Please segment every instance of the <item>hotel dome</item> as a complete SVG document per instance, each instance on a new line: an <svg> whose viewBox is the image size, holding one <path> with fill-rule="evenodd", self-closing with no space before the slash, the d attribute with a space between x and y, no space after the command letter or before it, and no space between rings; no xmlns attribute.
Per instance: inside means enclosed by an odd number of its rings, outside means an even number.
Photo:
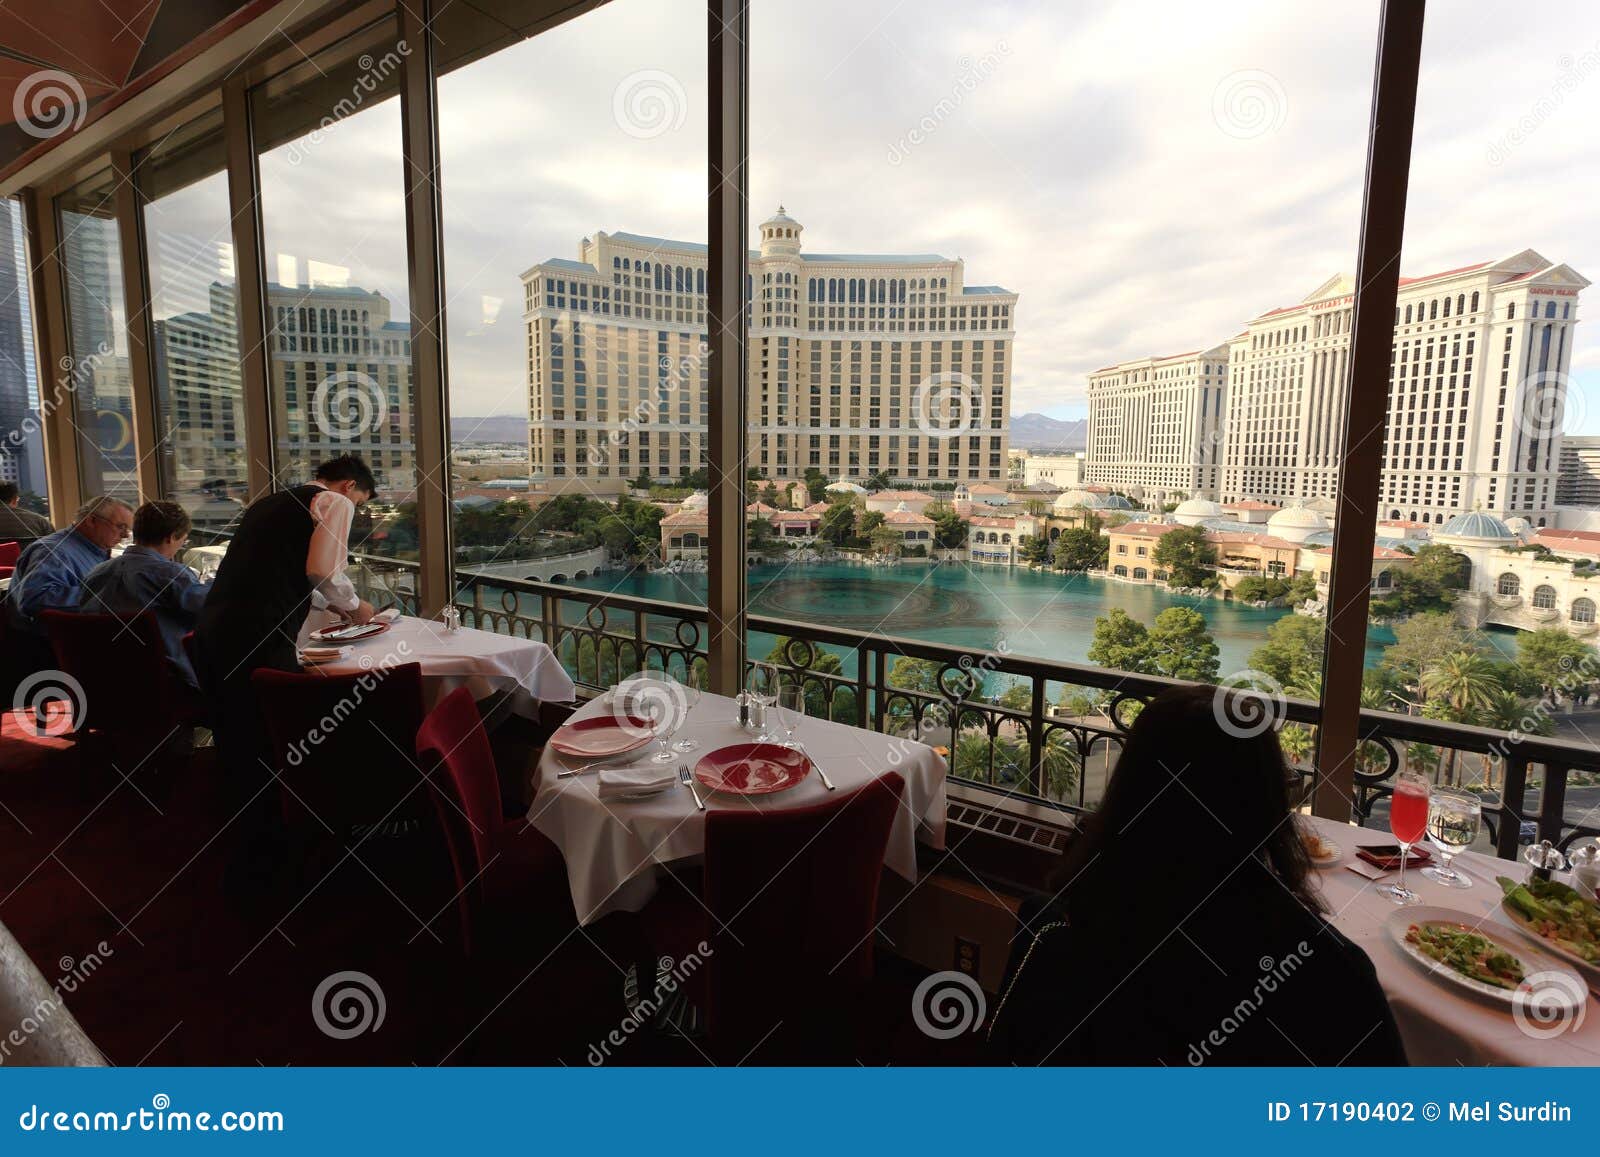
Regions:
<svg viewBox="0 0 1600 1157"><path fill-rule="evenodd" d="M1265 525L1269 534L1292 542L1303 543L1310 535L1327 529L1327 520L1321 515L1302 505L1293 505L1272 514Z"/></svg>
<svg viewBox="0 0 1600 1157"><path fill-rule="evenodd" d="M1174 520L1181 525L1192 526L1201 524L1208 519L1221 518L1225 516L1223 508L1216 502L1201 498L1190 498L1177 506L1173 512Z"/></svg>
<svg viewBox="0 0 1600 1157"><path fill-rule="evenodd" d="M1486 540L1498 540L1515 541L1517 536L1505 522L1494 516L1481 511L1473 511L1457 515L1449 520L1436 534L1440 536Z"/></svg>

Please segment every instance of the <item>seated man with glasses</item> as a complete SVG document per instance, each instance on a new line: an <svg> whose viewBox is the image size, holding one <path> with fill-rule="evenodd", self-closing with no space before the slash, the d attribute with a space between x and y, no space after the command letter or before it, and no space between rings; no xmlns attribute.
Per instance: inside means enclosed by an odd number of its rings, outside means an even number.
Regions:
<svg viewBox="0 0 1600 1157"><path fill-rule="evenodd" d="M39 617L45 610L72 610L78 607L81 584L89 572L110 557L110 550L132 531L133 511L127 503L107 495L90 499L78 509L71 526L33 541L20 555L6 597L4 612L8 619L8 672L17 677L56 666L53 654Z"/></svg>
<svg viewBox="0 0 1600 1157"><path fill-rule="evenodd" d="M211 584L200 581L189 567L175 560L187 544L192 519L180 504L165 501L144 503L134 512L132 524L133 544L117 557L98 565L83 579L79 609L86 612L115 614L127 619L148 610L155 615L167 654L180 680L198 691L197 677L181 643L185 634L194 628Z"/></svg>

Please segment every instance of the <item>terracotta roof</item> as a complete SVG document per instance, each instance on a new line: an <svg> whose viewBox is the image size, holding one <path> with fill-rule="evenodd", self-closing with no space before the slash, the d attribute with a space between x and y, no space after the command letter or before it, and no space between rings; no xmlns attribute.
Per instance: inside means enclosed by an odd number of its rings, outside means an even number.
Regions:
<svg viewBox="0 0 1600 1157"><path fill-rule="evenodd" d="M932 501L932 496L923 492L904 490L882 490L867 496L869 500L884 500L905 501L909 500L926 501Z"/></svg>
<svg viewBox="0 0 1600 1157"><path fill-rule="evenodd" d="M709 521L708 513L704 510L681 510L661 518L659 525L664 526L673 526L697 524L708 525Z"/></svg>
<svg viewBox="0 0 1600 1157"><path fill-rule="evenodd" d="M1148 537L1159 536L1181 528L1175 524L1166 524L1135 522L1111 528L1108 533L1112 535L1131 535L1141 537Z"/></svg>
<svg viewBox="0 0 1600 1157"><path fill-rule="evenodd" d="M1208 542L1224 545L1234 544L1241 545L1252 545L1266 548L1299 550L1300 544L1265 533L1206 530L1206 538Z"/></svg>
<svg viewBox="0 0 1600 1157"><path fill-rule="evenodd" d="M933 520L924 515L909 510L903 511L895 510L884 514L885 525L923 525L934 526Z"/></svg>
<svg viewBox="0 0 1600 1157"><path fill-rule="evenodd" d="M970 525L974 526L991 527L1005 529L1014 528L1016 524L1016 519L1012 517L998 516L991 516L985 517L981 516L970 519Z"/></svg>
<svg viewBox="0 0 1600 1157"><path fill-rule="evenodd" d="M1427 522L1399 519L1379 519L1377 525L1393 526L1410 528L1427 527L1433 525Z"/></svg>
<svg viewBox="0 0 1600 1157"><path fill-rule="evenodd" d="M1280 508L1271 504L1254 500L1227 504L1223 504L1225 510L1276 510Z"/></svg>
<svg viewBox="0 0 1600 1157"><path fill-rule="evenodd" d="M1575 530L1541 529L1534 536L1532 541L1554 551L1565 551L1600 555L1600 532Z"/></svg>

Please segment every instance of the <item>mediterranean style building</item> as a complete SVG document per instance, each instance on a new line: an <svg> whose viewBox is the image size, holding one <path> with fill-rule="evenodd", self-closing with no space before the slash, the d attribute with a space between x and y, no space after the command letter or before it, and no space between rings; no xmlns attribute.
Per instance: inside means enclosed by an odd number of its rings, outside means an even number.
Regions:
<svg viewBox="0 0 1600 1157"><path fill-rule="evenodd" d="M1379 517L1440 525L1455 514L1479 508L1538 526L1554 525L1564 408L1579 293L1590 283L1570 268L1528 249L1509 258L1399 281ZM1266 499L1276 503L1334 497L1339 464L1354 296L1353 280L1341 274L1326 281L1298 304L1262 313L1225 344L1226 377L1215 490L1206 496L1225 502ZM1100 481L1117 471L1156 500L1207 487L1149 482L1174 460L1200 459L1207 451L1198 421L1184 427L1169 412L1182 404L1163 394L1185 363L1179 358L1127 364L1090 375L1090 479ZM1114 439L1120 412L1153 426L1150 441ZM1154 377L1160 367L1174 376Z"/></svg>
<svg viewBox="0 0 1600 1157"><path fill-rule="evenodd" d="M1005 482L1016 295L997 286L967 286L963 261L935 255L802 253L802 226L781 209L760 226L761 243L749 264L749 466L776 480L802 477L810 467L838 479L882 473L904 481ZM523 273L532 477L554 494L571 489L614 494L643 474L666 481L704 466L707 439L706 246L628 233L600 233L581 241L578 260L550 259Z"/></svg>
<svg viewBox="0 0 1600 1157"><path fill-rule="evenodd" d="M1093 372L1088 379L1089 414L1085 471L1089 483L1183 495L1216 492L1227 370L1228 347L1222 346L1172 356L1137 359Z"/></svg>

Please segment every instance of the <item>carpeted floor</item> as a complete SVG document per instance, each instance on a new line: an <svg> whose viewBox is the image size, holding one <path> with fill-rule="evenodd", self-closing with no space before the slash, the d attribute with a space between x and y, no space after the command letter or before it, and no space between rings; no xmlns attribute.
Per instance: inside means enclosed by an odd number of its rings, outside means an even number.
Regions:
<svg viewBox="0 0 1600 1157"><path fill-rule="evenodd" d="M591 1047L624 1018L622 972L608 927L527 932L524 948L497 960L466 963L457 950L450 868L431 836L370 840L354 849L333 847L257 903L240 904L224 887L235 827L220 807L213 748L203 748L169 768L124 768L94 743L32 734L32 721L10 712L0 719L0 917L50 981L74 977L67 1005L111 1062L119 1065L448 1064L591 1064ZM916 971L882 957L883 1017L852 1049L864 1063L961 1059L930 1054L927 1042L902 1030ZM704 1063L698 1047L660 1032L641 1030L610 1051L608 1064ZM501 760L527 758L528 751L510 755L496 736Z"/></svg>

